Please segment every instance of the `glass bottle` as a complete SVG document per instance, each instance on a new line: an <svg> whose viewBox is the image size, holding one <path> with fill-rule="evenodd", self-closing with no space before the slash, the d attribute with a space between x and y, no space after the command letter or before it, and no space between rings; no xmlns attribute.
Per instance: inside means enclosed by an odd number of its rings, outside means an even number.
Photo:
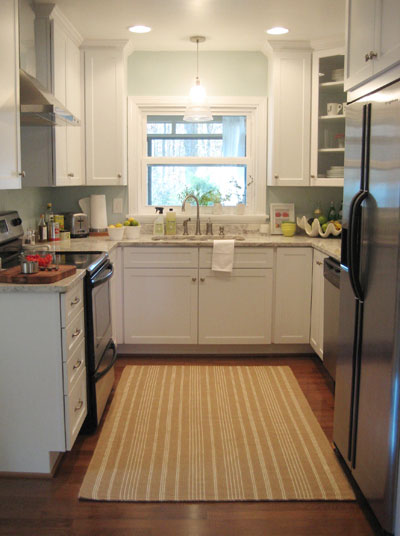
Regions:
<svg viewBox="0 0 400 536"><path fill-rule="evenodd" d="M328 221L332 221L336 219L336 212L335 210L333 201L331 201L329 210L328 215Z"/></svg>
<svg viewBox="0 0 400 536"><path fill-rule="evenodd" d="M44 214L41 214L38 226L39 236L39 242L46 242L47 240L48 235L47 232L47 226L45 221Z"/></svg>

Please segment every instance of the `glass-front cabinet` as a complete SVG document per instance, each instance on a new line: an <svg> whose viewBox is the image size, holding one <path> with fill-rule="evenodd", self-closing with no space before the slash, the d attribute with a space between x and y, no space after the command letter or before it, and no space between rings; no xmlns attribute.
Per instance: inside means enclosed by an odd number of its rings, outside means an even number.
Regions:
<svg viewBox="0 0 400 536"><path fill-rule="evenodd" d="M346 94L344 90L344 49L335 49L333 50L315 51L313 55L312 100L311 163L310 186L343 186L344 168L344 145L345 123Z"/></svg>

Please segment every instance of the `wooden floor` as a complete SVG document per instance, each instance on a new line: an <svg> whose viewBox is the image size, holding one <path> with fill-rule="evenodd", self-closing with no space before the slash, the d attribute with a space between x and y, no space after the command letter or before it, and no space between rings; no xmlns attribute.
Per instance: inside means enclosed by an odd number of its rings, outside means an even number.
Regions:
<svg viewBox="0 0 400 536"><path fill-rule="evenodd" d="M368 510L357 502L275 502L211 503L118 503L83 501L77 499L79 489L96 444L99 432L91 436L79 436L72 450L64 456L57 473L53 479L0 479L0 534L39 536L79 535L86 536L128 535L141 536L289 536L367 536L379 533ZM317 358L308 357L212 358L155 358L123 357L118 360L116 372L116 384L124 366L128 364L172 363L187 364L195 361L206 364L241 364L290 365L327 437L332 440L333 398L329 382Z"/></svg>

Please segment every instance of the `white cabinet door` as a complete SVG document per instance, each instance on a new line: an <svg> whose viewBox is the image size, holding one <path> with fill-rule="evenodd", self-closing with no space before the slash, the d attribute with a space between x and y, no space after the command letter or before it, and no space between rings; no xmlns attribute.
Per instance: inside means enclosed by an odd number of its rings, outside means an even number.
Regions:
<svg viewBox="0 0 400 536"><path fill-rule="evenodd" d="M80 119L80 93L81 89L80 76L80 50L55 19L53 25L53 87L56 98L62 102L71 113ZM81 173L81 126L57 126L55 130L55 172L54 183L58 186L70 186L82 184L83 180Z"/></svg>
<svg viewBox="0 0 400 536"><path fill-rule="evenodd" d="M375 0L348 0L347 5L347 21L346 44L345 79L345 91L358 85L368 78L373 75L373 65L372 61L366 61L366 55L374 49L375 9Z"/></svg>
<svg viewBox="0 0 400 536"><path fill-rule="evenodd" d="M17 0L1 0L0 5L0 70L1 74L0 87L0 189L14 189L21 188L20 167L20 131L19 108L19 61Z"/></svg>
<svg viewBox="0 0 400 536"><path fill-rule="evenodd" d="M310 328L312 266L312 248L306 248L288 247L286 248L277 248L275 290L274 332L273 343L309 343Z"/></svg>
<svg viewBox="0 0 400 536"><path fill-rule="evenodd" d="M271 338L272 290L272 269L236 269L231 273L215 272L205 269L199 269L199 344L270 344Z"/></svg>
<svg viewBox="0 0 400 536"><path fill-rule="evenodd" d="M400 63L400 2L396 0L347 0L347 32L345 79L345 89L347 90L355 88L363 83L395 65Z"/></svg>
<svg viewBox="0 0 400 536"><path fill-rule="evenodd" d="M122 49L102 47L104 48L89 48L84 50L85 92L85 135L86 157L86 181L88 185L111 185L126 184L126 113L125 62Z"/></svg>
<svg viewBox="0 0 400 536"><path fill-rule="evenodd" d="M311 320L310 339L310 344L322 360L323 358L323 334L324 312L324 286L323 265L324 259L328 256L314 249L313 255L312 282Z"/></svg>
<svg viewBox="0 0 400 536"><path fill-rule="evenodd" d="M311 162L310 186L343 186L344 177L331 177L335 166L344 166L344 148L345 114L344 108L334 115L328 115L328 103L337 103L342 106L348 100L343 89L343 74L338 81L338 71L344 68L344 49L339 48L327 50L320 50L313 53L312 87Z"/></svg>
<svg viewBox="0 0 400 536"><path fill-rule="evenodd" d="M272 152L272 160L269 166L269 176L268 181L270 185L304 186L309 184L310 133L311 113L311 51L284 50L275 52L273 60L273 85L272 108L270 112L270 156Z"/></svg>
<svg viewBox="0 0 400 536"><path fill-rule="evenodd" d="M399 0L377 0L376 19L379 23L377 30L375 32L375 36L377 57L373 60L374 70L374 74L382 71L400 62L400 4Z"/></svg>
<svg viewBox="0 0 400 536"><path fill-rule="evenodd" d="M158 344L195 344L197 340L198 268L186 269L154 269L124 268L124 340L125 344L153 343Z"/></svg>

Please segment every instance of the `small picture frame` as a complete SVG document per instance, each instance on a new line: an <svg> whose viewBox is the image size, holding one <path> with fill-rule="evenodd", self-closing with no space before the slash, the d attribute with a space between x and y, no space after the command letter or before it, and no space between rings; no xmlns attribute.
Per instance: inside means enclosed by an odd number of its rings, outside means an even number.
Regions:
<svg viewBox="0 0 400 536"><path fill-rule="evenodd" d="M271 234L282 234L281 225L282 222L288 221L295 222L295 212L294 203L270 203L270 220Z"/></svg>

